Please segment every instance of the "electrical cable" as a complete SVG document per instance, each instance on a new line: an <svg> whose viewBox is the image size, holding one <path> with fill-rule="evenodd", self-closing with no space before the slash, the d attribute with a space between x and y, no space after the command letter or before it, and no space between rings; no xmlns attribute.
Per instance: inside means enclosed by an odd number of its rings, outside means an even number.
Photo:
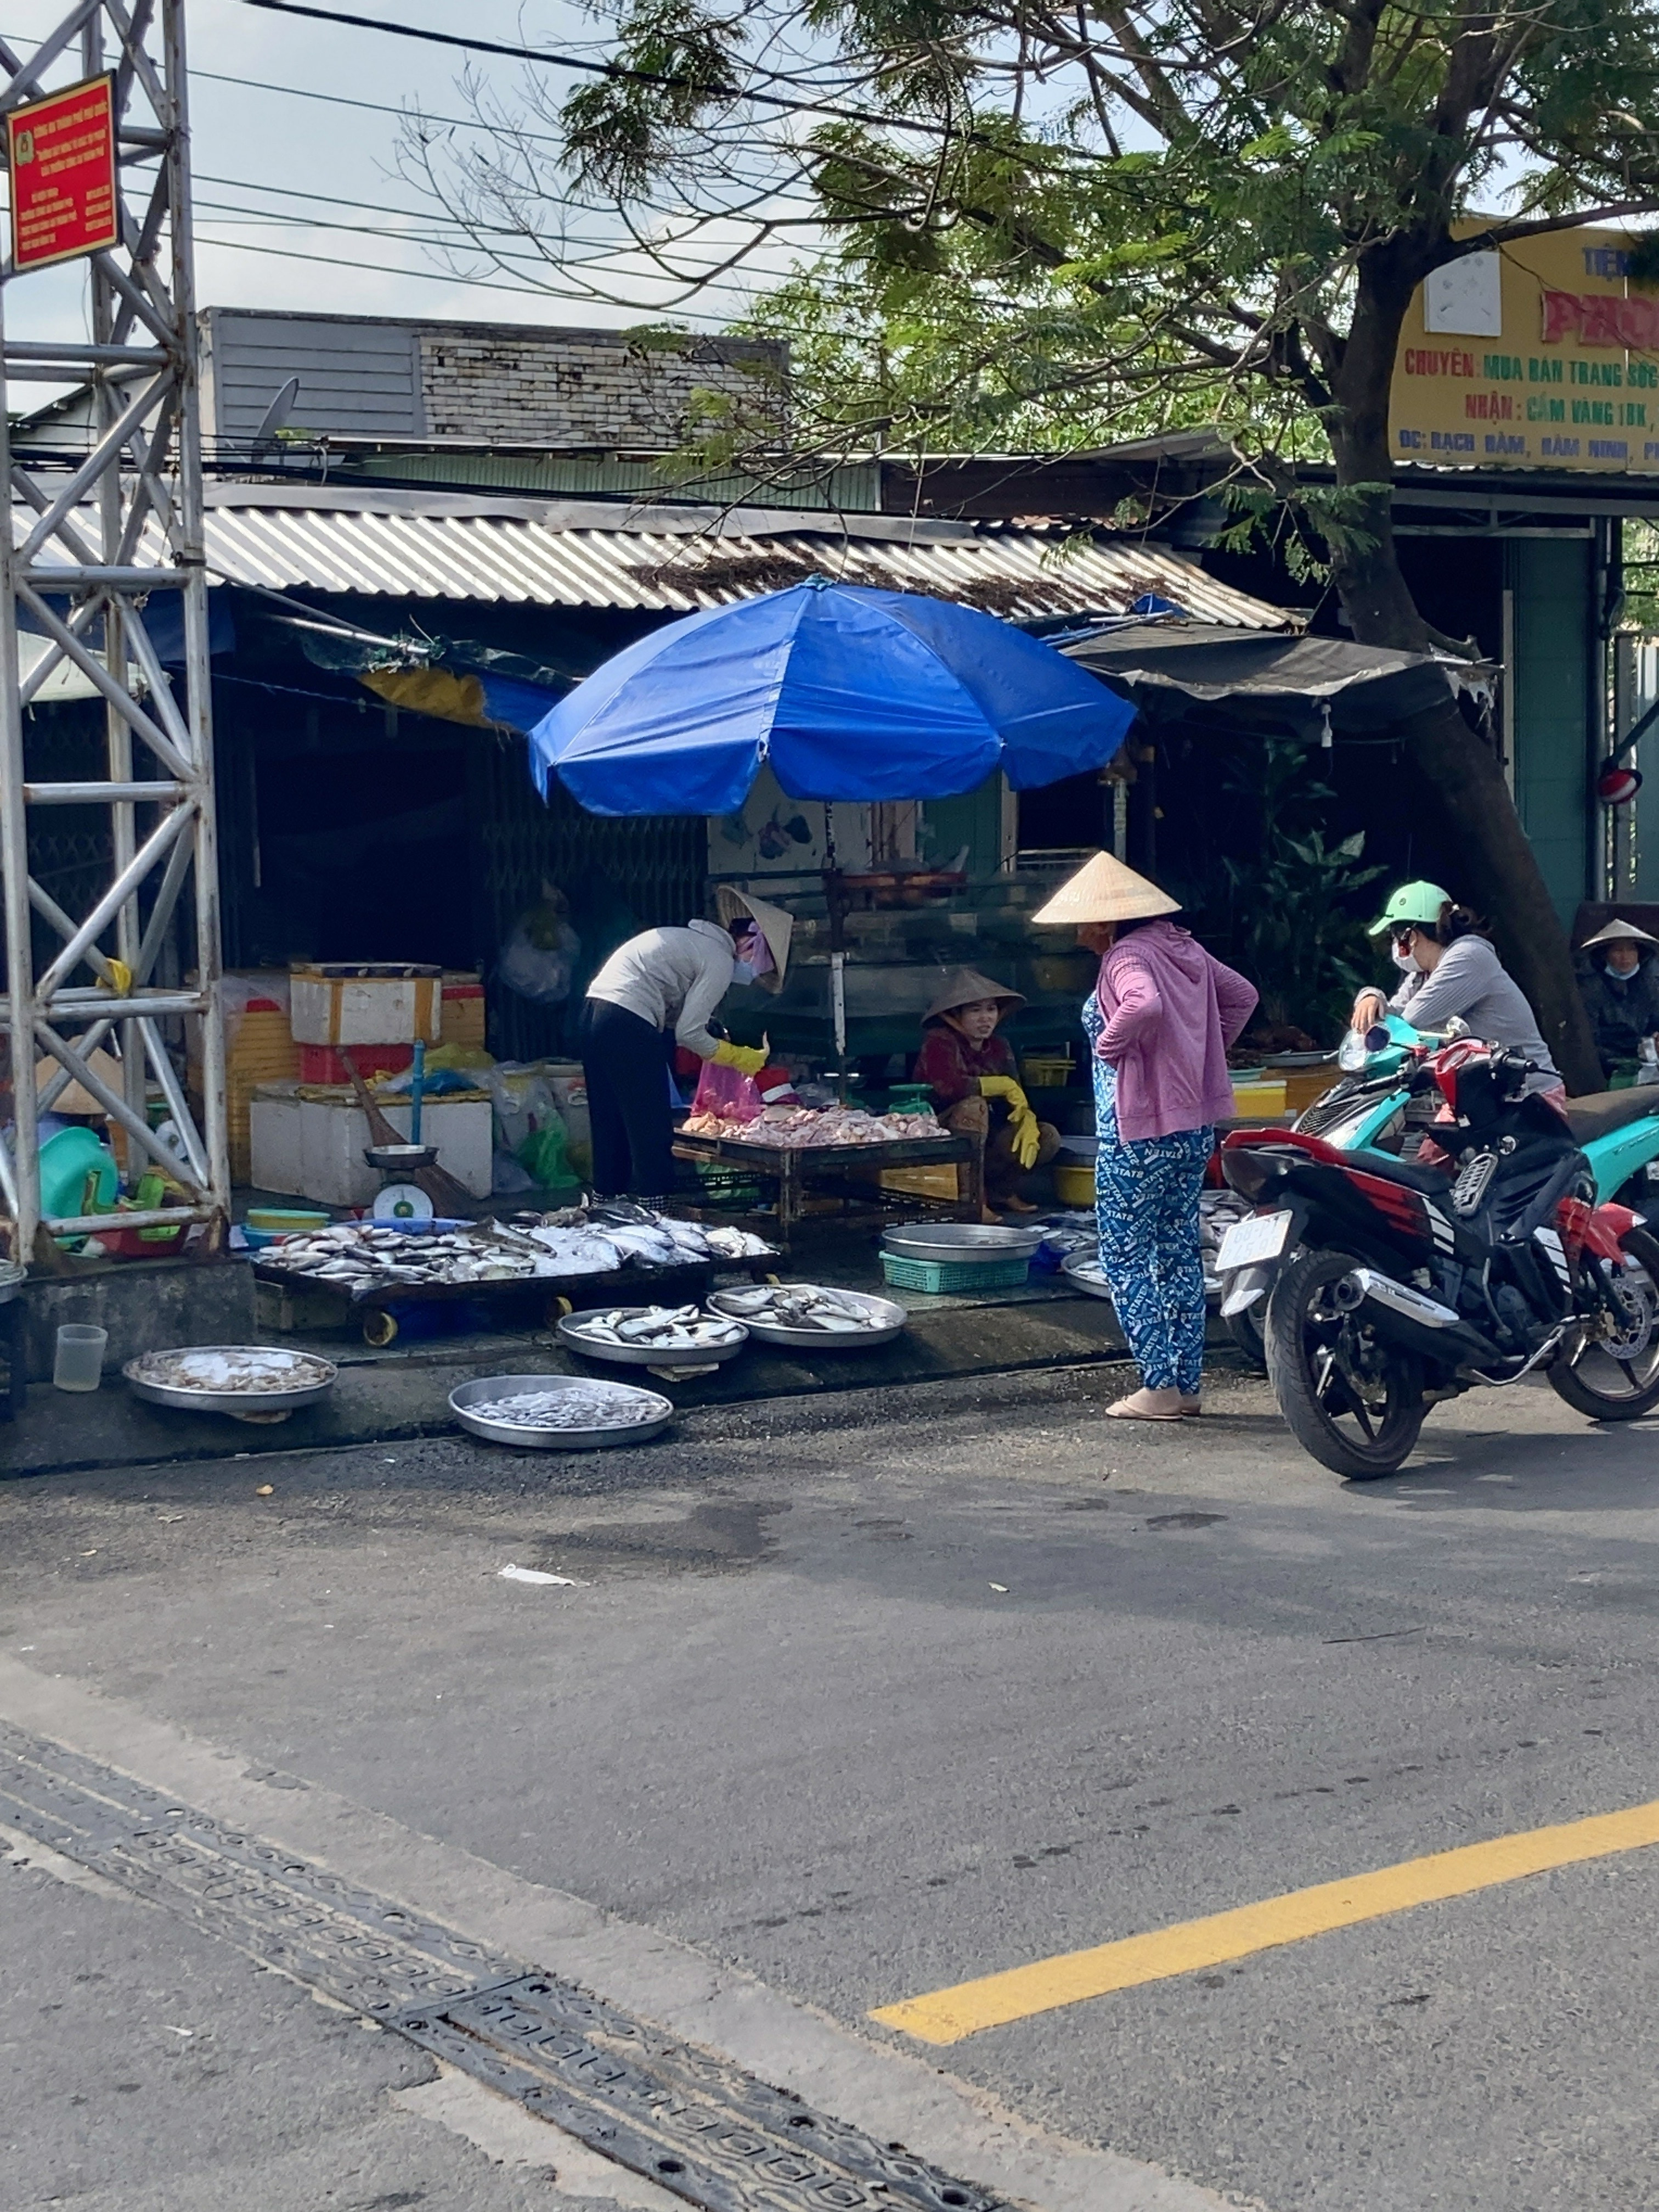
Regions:
<svg viewBox="0 0 1659 2212"><path fill-rule="evenodd" d="M243 0L243 5L462 50L598 75L612 82L726 94L733 99L787 112L817 114L883 130L910 131L934 138L959 139L982 145L1006 156L1013 149L971 129L896 114L886 114L820 101L787 97L738 86L702 87L683 73L642 70L622 64L465 36L461 34L319 8L301 0ZM1109 158L1074 146L1066 151L1091 161Z"/></svg>
<svg viewBox="0 0 1659 2212"><path fill-rule="evenodd" d="M641 70L624 64L465 36L460 34L319 8L301 0L243 0L243 3L260 9L472 52L568 69L620 82L678 89L698 88L685 74ZM945 126L907 118L888 118L869 112L731 87L705 88L729 90L735 97L783 112L817 113L859 123L919 131L933 137L958 135Z"/></svg>
<svg viewBox="0 0 1659 2212"><path fill-rule="evenodd" d="M290 248L214 237L198 231L197 243L220 250L243 252L350 270L361 273L447 283L453 288L481 289L535 299L562 298L591 299L599 296L596 287L589 285L562 293L551 284L501 283L435 270L418 270L296 252ZM746 300L750 294L738 286L640 272L639 282L665 284L694 285L698 292L727 291ZM642 312L649 312L649 302L637 302ZM701 311L689 307L678 311L694 314Z"/></svg>

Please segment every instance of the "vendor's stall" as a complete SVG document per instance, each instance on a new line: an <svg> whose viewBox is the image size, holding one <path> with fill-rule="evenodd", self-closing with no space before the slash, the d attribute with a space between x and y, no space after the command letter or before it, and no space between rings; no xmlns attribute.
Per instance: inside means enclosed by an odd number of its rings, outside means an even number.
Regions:
<svg viewBox="0 0 1659 2212"><path fill-rule="evenodd" d="M555 773L587 810L601 814L734 813L767 768L789 799L822 801L827 809L823 880L828 942L828 1013L842 1105L848 1077L848 922L855 896L836 866L827 811L836 801L906 802L971 793L1000 769L1015 790L1104 767L1119 751L1133 709L1045 644L979 611L935 599L835 585L819 577L799 586L687 617L623 650L562 700L531 734L532 761L543 789ZM681 1153L743 1166L776 1185L781 1228L797 1218L808 1186L847 1188L850 1175L876 1196L883 1171L962 1160L953 1212L983 1208L982 1157L973 1140L909 1130L860 1131L856 1147L825 1141L769 1141L775 1131L722 1132L693 1121L679 1138Z"/></svg>

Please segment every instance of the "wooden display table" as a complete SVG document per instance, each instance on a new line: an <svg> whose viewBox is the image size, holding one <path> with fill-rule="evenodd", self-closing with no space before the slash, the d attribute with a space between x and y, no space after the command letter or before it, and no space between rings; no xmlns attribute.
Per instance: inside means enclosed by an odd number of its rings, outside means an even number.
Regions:
<svg viewBox="0 0 1659 2212"><path fill-rule="evenodd" d="M786 1237L800 1217L809 1188L866 1199L887 1199L908 1211L930 1210L945 1218L980 1221L983 1210L983 1146L976 1139L959 1135L838 1146L784 1147L679 1132L674 1138L675 1154L684 1158L713 1160L775 1182L779 1232ZM955 1201L881 1192L878 1177L883 1170L927 1165L957 1167L957 1195Z"/></svg>

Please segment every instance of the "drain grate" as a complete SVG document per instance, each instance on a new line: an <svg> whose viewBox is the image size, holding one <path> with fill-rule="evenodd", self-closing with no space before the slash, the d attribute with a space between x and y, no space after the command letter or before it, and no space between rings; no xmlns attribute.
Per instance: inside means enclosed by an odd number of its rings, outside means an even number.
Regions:
<svg viewBox="0 0 1659 2212"><path fill-rule="evenodd" d="M809 2205L831 2212L880 2207L994 2212L1000 2200L938 2174L897 2144L883 2145L704 2051L679 2042L568 1984L534 1974L400 2015L392 2025L435 2055L471 2071L629 2166L716 2212L777 2212Z"/></svg>
<svg viewBox="0 0 1659 2212"><path fill-rule="evenodd" d="M896 2143L885 2145L583 1990L459 1934L51 1741L0 1722L0 1820L267 1964L369 2016L707 2212L1004 2212L1004 2199L939 2172Z"/></svg>

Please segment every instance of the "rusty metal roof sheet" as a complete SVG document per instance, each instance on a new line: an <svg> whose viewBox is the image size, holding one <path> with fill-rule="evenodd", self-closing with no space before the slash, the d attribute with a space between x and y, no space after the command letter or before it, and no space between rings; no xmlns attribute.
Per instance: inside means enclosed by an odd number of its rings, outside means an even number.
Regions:
<svg viewBox="0 0 1659 2212"><path fill-rule="evenodd" d="M208 489L207 554L216 580L273 589L681 611L721 605L818 573L855 582L958 598L1016 619L1085 611L1125 612L1148 592L1175 602L1196 619L1258 630L1292 628L1286 612L1224 586L1167 548L1045 530L866 515L804 515L801 510L637 506L394 489L217 483Z"/></svg>
<svg viewBox="0 0 1659 2212"><path fill-rule="evenodd" d="M1196 621L1256 630L1294 630L1297 623L1285 611L1224 585L1168 547L1051 528L775 508L650 506L412 488L219 482L206 487L206 561L212 580L270 590L684 612L729 603L818 574L852 582L951 597L1014 619L1091 612L1124 614L1148 593L1176 604ZM152 525L142 557L166 564L168 553ZM17 507L15 526L23 535L34 516Z"/></svg>

